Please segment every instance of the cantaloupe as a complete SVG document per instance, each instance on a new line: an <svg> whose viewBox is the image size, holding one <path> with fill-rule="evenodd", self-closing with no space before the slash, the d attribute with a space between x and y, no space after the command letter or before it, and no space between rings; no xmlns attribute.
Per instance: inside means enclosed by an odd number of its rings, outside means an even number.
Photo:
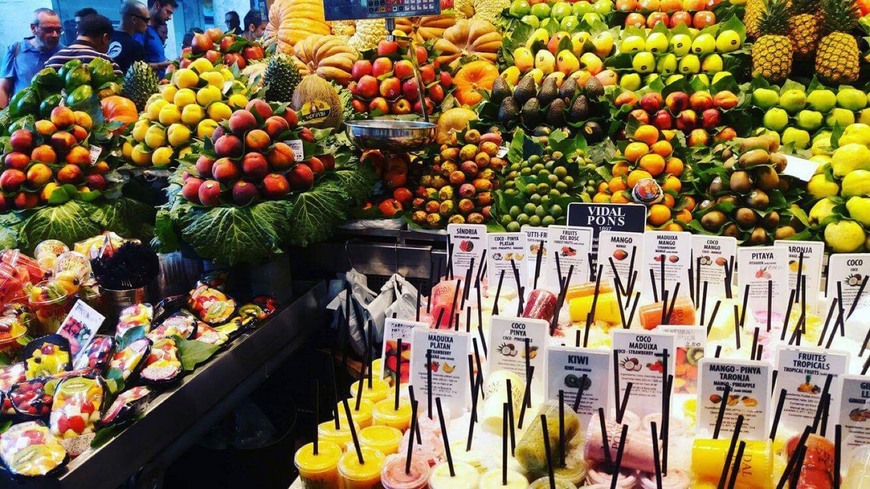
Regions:
<svg viewBox="0 0 870 489"><path fill-rule="evenodd" d="M336 89L328 82L319 76L313 74L304 77L295 90L291 102L291 106L297 113L300 123L305 126L317 128L337 128L343 123L343 113L342 104Z"/></svg>

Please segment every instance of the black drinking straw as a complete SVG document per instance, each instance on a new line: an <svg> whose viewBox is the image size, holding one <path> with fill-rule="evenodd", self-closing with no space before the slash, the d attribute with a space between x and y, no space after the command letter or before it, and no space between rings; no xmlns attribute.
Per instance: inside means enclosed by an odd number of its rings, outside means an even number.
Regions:
<svg viewBox="0 0 870 489"><path fill-rule="evenodd" d="M435 271L434 261L430 255L430 266L428 283L429 287L429 297L427 298L426 311L427 314L430 314L431 310L431 291L433 287L433 282Z"/></svg>
<svg viewBox="0 0 870 489"><path fill-rule="evenodd" d="M578 412L581 400L584 392L586 388L586 383L588 379L587 375L584 373L580 379L580 384L578 388L578 392L575 398L573 406L573 411Z"/></svg>
<svg viewBox="0 0 870 489"><path fill-rule="evenodd" d="M596 277L594 293L590 311L592 319L594 320L595 313L597 308L597 304L600 291L600 279L603 272L603 265L599 265L598 270Z"/></svg>
<svg viewBox="0 0 870 489"><path fill-rule="evenodd" d="M617 416L617 422L621 424L621 418L619 415L619 408L621 404L620 393L619 363L618 355L619 357L618 350L613 350L612 354L613 360L614 382L614 406Z"/></svg>
<svg viewBox="0 0 870 489"><path fill-rule="evenodd" d="M692 296L693 301L695 301L700 297L701 293L701 257L696 258L695 279L695 283L694 292ZM692 281L690 279L689 283L691 288Z"/></svg>
<svg viewBox="0 0 870 489"><path fill-rule="evenodd" d="M505 271L506 270L502 269L499 274L499 278L493 304L492 315L498 315L499 313L498 302L503 282Z"/></svg>
<svg viewBox="0 0 870 489"><path fill-rule="evenodd" d="M438 411L439 421L441 429L445 453L448 463L449 472L451 477L455 477L456 476L453 463L445 420L443 414L442 406L440 396L436 400L436 406Z"/></svg>
<svg viewBox="0 0 870 489"><path fill-rule="evenodd" d="M337 432L341 429L339 417L338 403L338 399L337 376L334 365L330 359L331 378L332 382L333 392L335 401L334 416L334 428Z"/></svg>
<svg viewBox="0 0 870 489"><path fill-rule="evenodd" d="M540 241L538 249L536 254L535 269L533 284L533 289L537 289L538 281L540 274L543 256L543 252L545 243L544 240Z"/></svg>
<svg viewBox="0 0 870 489"><path fill-rule="evenodd" d="M870 328L868 328L868 332L866 333L865 338L862 344L862 346L859 352L859 357L862 357L868 345L868 342L870 342Z"/></svg>
<svg viewBox="0 0 870 489"><path fill-rule="evenodd" d="M417 414L416 416L417 407L418 403L415 397L413 385L409 385L408 388L409 395L409 399L415 414L413 416L416 420ZM412 435L411 439L413 439L413 434L416 434L417 444L422 444L421 434L418 422L417 424L413 425L414 431L412 431Z"/></svg>
<svg viewBox="0 0 870 489"><path fill-rule="evenodd" d="M767 321L766 323L767 331L768 333L771 329L772 303L772 299L773 281L768 279L767 286ZM755 351L753 348L753 352Z"/></svg>
<svg viewBox="0 0 870 489"><path fill-rule="evenodd" d="M524 306L523 289L521 280L519 274L518 268L516 265L515 260L512 258L510 259L511 265L517 289L519 305L518 306L518 316L521 315Z"/></svg>
<svg viewBox="0 0 870 489"><path fill-rule="evenodd" d="M452 257L454 249L454 245L451 241L448 234L448 254L446 266L447 268L445 275L445 277L449 277L450 281L454 279Z"/></svg>
<svg viewBox="0 0 870 489"><path fill-rule="evenodd" d="M652 301L655 303L659 302L658 295L657 283L655 279L655 275L653 267L652 269L651 267L649 271L650 277L650 279L652 287L654 300Z"/></svg>
<svg viewBox="0 0 870 489"><path fill-rule="evenodd" d="M660 453L659 449L657 428L656 424L653 420L650 424L651 434L651 438L653 446L653 451L656 485L657 489L662 489L662 471L660 459Z"/></svg>
<svg viewBox="0 0 870 489"><path fill-rule="evenodd" d="M481 253L480 263L477 270L475 282L477 288L479 289L482 282L482 277L486 270L487 261L486 260L486 248Z"/></svg>
<svg viewBox="0 0 870 489"><path fill-rule="evenodd" d="M612 256L608 258L615 282L617 286L617 295L625 295L627 291L623 287L614 261Z"/></svg>
<svg viewBox="0 0 870 489"><path fill-rule="evenodd" d="M478 329L480 327L482 332L483 315L482 310L482 293L481 291L482 287L481 282L478 281L476 289L477 307L477 317Z"/></svg>
<svg viewBox="0 0 870 489"><path fill-rule="evenodd" d="M717 316L718 311L721 304L721 300L717 300L710 318L709 324L708 322L707 327L706 333L708 337L711 331L711 330L714 325L716 316Z"/></svg>
<svg viewBox="0 0 870 489"><path fill-rule="evenodd" d="M466 322L465 329L466 333L470 333L471 315L471 307L470 305L466 307Z"/></svg>
<svg viewBox="0 0 870 489"><path fill-rule="evenodd" d="M477 338L472 338L473 347L478 373L479 380L478 381L478 389L483 395L483 373L481 357L479 351L477 343ZM485 348L485 342L484 345Z"/></svg>
<svg viewBox="0 0 870 489"><path fill-rule="evenodd" d="M622 300L622 295L619 291L623 289L621 281L618 275L615 276L615 281L617 288L617 290L615 294L619 311L620 317L621 325L623 329L627 329L625 310ZM628 300L628 298L625 299Z"/></svg>
<svg viewBox="0 0 870 489"><path fill-rule="evenodd" d="M731 475L728 486L728 489L735 489L736 480L740 471L740 466L744 453L746 445L746 441L740 441Z"/></svg>
<svg viewBox="0 0 870 489"><path fill-rule="evenodd" d="M427 349L426 355L427 369L427 413L430 420L432 419L432 402L433 398L432 385L432 353L431 349Z"/></svg>
<svg viewBox="0 0 870 489"><path fill-rule="evenodd" d="M828 329L830 325L830 322L833 316L834 311L837 307L838 298L834 298L832 301L828 311L822 331L817 342L817 346L821 347L827 334ZM867 331L870 332L870 330Z"/></svg>
<svg viewBox="0 0 870 489"><path fill-rule="evenodd" d="M744 288L742 307L740 314L740 320L739 322L740 328L743 328L745 324L745 320L746 312L748 305L748 300L750 289L750 285L748 282Z"/></svg>
<svg viewBox="0 0 870 489"><path fill-rule="evenodd" d="M565 467L565 437L564 414L564 391L560 389L558 393L559 401L559 423L560 453L559 461L560 467Z"/></svg>
<svg viewBox="0 0 870 489"><path fill-rule="evenodd" d="M552 489L556 489L552 458L551 449L549 442L549 437L547 419L545 414L540 414L540 420L542 424L542 434L545 453L547 464L547 468L550 487Z"/></svg>
<svg viewBox="0 0 870 489"><path fill-rule="evenodd" d="M674 291L670 304L666 318L666 322L670 323L673 312L675 305L676 300L680 290L681 283L677 281Z"/></svg>
<svg viewBox="0 0 870 489"><path fill-rule="evenodd" d="M750 360L754 360L756 357L756 351L758 344L759 329L757 326L755 329L754 327L753 337L753 341L752 346L750 352Z"/></svg>
<svg viewBox="0 0 870 489"><path fill-rule="evenodd" d="M315 387L315 407L314 414L315 418L314 429L315 433L313 445L313 454L318 456L319 452L319 428L318 430L319 422L320 396L319 391L319 384L316 380L314 383Z"/></svg>
<svg viewBox="0 0 870 489"><path fill-rule="evenodd" d="M559 283L561 283L563 279L563 278L561 266L559 255L560 256L558 251L554 251L556 267L557 271L558 279Z"/></svg>
<svg viewBox="0 0 870 489"><path fill-rule="evenodd" d="M630 397L633 384L632 382L627 382L626 387L625 393L623 397L621 405L617 414L617 422L621 423L626 410L628 401Z"/></svg>
<svg viewBox="0 0 870 489"><path fill-rule="evenodd" d="M471 257L470 267L466 270L465 281L463 285L463 292L460 301L459 310L462 310L465 306L465 302L468 298L472 285L471 281L475 263L475 257Z"/></svg>
<svg viewBox="0 0 870 489"><path fill-rule="evenodd" d="M842 426L838 423L835 427L835 438L834 469L834 489L840 489L841 472L842 430Z"/></svg>
<svg viewBox="0 0 870 489"><path fill-rule="evenodd" d="M595 273L594 264L595 259L594 255L590 252L588 253L587 254L587 263L589 271L589 281L594 281L596 277Z"/></svg>
<svg viewBox="0 0 870 489"><path fill-rule="evenodd" d="M760 362L763 357L763 351L764 345L759 343L757 351L757 356L756 360Z"/></svg>
<svg viewBox="0 0 870 489"><path fill-rule="evenodd" d="M797 289L800 285L802 281L803 273L803 265L804 253L802 250L799 254L798 268L797 273L797 278L795 288ZM799 301L796 296L794 302Z"/></svg>
<svg viewBox="0 0 870 489"><path fill-rule="evenodd" d="M722 347L721 345L717 345L716 348L714 355L714 358L719 358L721 353Z"/></svg>
<svg viewBox="0 0 870 489"><path fill-rule="evenodd" d="M396 365L395 391L394 400L394 411L398 411L399 407L402 366L402 355L403 341L400 337L397 341L397 345L398 349L396 355L397 364Z"/></svg>
<svg viewBox="0 0 870 489"><path fill-rule="evenodd" d="M868 371L868 367L870 367L870 356L869 355L866 361L862 368L861 375L866 375Z"/></svg>
<svg viewBox="0 0 870 489"><path fill-rule="evenodd" d="M524 359L525 365L526 381L526 385L529 386L531 382L531 378L530 374L531 370L530 357L530 338L526 337L524 340L524 353L525 357ZM527 403L527 407L531 407L531 401L529 395L529 399L523 400Z"/></svg>
<svg viewBox="0 0 870 489"><path fill-rule="evenodd" d="M601 406L598 409L600 428L602 435L602 442L605 461L605 464L610 471L612 468L612 463L610 453L609 441L608 440L604 410Z"/></svg>
<svg viewBox="0 0 870 489"><path fill-rule="evenodd" d="M617 451L615 465L612 475L611 480L611 489L616 489L622 461L628 430L628 425L622 425L622 429Z"/></svg>
<svg viewBox="0 0 870 489"><path fill-rule="evenodd" d="M419 322L420 320L420 311L421 293L420 288L417 288L416 296L415 321Z"/></svg>
<svg viewBox="0 0 870 489"><path fill-rule="evenodd" d="M735 338L736 348L738 351L740 348L740 324L738 314L738 308L737 304L733 304L733 314L734 334Z"/></svg>
<svg viewBox="0 0 870 489"><path fill-rule="evenodd" d="M550 326L550 333L552 336L558 324L558 320L561 312L561 308L563 307L567 292L573 273L574 265L572 264L569 268L567 277L564 282L560 283L560 289L554 314Z"/></svg>
<svg viewBox="0 0 870 489"><path fill-rule="evenodd" d="M798 463L798 454L804 448L809 435L811 432L811 426L806 426L790 459L775 489L783 489L785 486L792 472L797 468L798 474L800 471L800 466Z"/></svg>
<svg viewBox="0 0 870 489"><path fill-rule="evenodd" d="M708 287L708 281L704 280L703 283L703 295L700 297L701 301L701 320L700 324L701 326L705 325L706 319L706 306Z"/></svg>
<svg viewBox="0 0 870 489"><path fill-rule="evenodd" d="M669 426L671 397L674 375L668 375L666 393L667 399L665 405L665 411L662 423L663 440L662 463L662 471L665 476L667 476L668 464L669 438Z"/></svg>
<svg viewBox="0 0 870 489"><path fill-rule="evenodd" d="M413 433L419 429L418 425L417 414L418 405L416 401L412 401L412 416L410 430L411 428L411 434L408 441L408 446L406 454L405 471L406 475L410 473L410 467L412 462L413 448Z"/></svg>
<svg viewBox="0 0 870 489"><path fill-rule="evenodd" d="M627 295L631 295L633 291L635 285L636 279L636 272L634 269L635 264L635 260L637 245L633 245L630 257L629 270L629 274L628 281L629 279Z"/></svg>
<svg viewBox="0 0 870 489"><path fill-rule="evenodd" d="M777 407L774 413L774 418L769 437L770 441L774 441L776 436L781 415L783 409L787 394L787 389L781 389L779 398L777 402Z"/></svg>
<svg viewBox="0 0 870 489"><path fill-rule="evenodd" d="M830 394L827 392L822 392L818 403L816 409L813 421L812 429L813 433L821 433L820 428L820 422L823 417L825 405L830 402Z"/></svg>
<svg viewBox="0 0 870 489"><path fill-rule="evenodd" d="M477 419L477 412L478 394L479 388L473 388L472 395L472 414L470 418L467 440L466 445L466 451L470 451L472 448L474 429ZM471 382L474 384L476 383L473 381Z"/></svg>
<svg viewBox="0 0 870 489"><path fill-rule="evenodd" d="M666 290L665 279L665 272L666 262L665 264L666 256L662 253L660 263L660 291L663 296Z"/></svg>
<svg viewBox="0 0 870 489"><path fill-rule="evenodd" d="M690 297L693 303L697 304L697 300L695 298L695 285L694 280L693 271L692 267L688 267L687 271L689 287Z"/></svg>
<svg viewBox="0 0 870 489"><path fill-rule="evenodd" d="M725 386L721 401L714 430L713 439L718 439L726 408L731 389L730 384L726 383Z"/></svg>
<svg viewBox="0 0 870 489"><path fill-rule="evenodd" d="M360 407L362 396L363 387L365 382L366 374L367 369L369 368L367 358L363 358L361 375L358 381L357 389L357 393L355 403L355 410L358 411ZM349 422L351 418L348 418Z"/></svg>
<svg viewBox="0 0 870 489"><path fill-rule="evenodd" d="M771 392L771 396L772 396L776 386L778 374L778 370L777 369L773 369L772 374L772 380L771 384L772 384Z"/></svg>
<svg viewBox="0 0 870 489"><path fill-rule="evenodd" d="M640 296L640 292L636 292L635 294L635 298L628 320L627 328L630 328L633 321L634 315L636 311L639 302Z"/></svg>
<svg viewBox="0 0 870 489"><path fill-rule="evenodd" d="M503 422L502 424L504 436L502 438L502 485L507 486L507 480L508 436L508 423L509 421L508 416L509 412L508 403L503 403Z"/></svg>
<svg viewBox="0 0 870 489"><path fill-rule="evenodd" d="M855 309L862 296L868 281L868 278L870 278L870 275L865 275L862 281L856 296L853 300L847 315L845 316L847 320L851 316Z"/></svg>
<svg viewBox="0 0 870 489"><path fill-rule="evenodd" d="M522 429L524 422L524 416L527 408L531 408L531 384L533 379L534 371L534 365L527 370L527 381L525 387L521 409L519 418L518 423L518 428Z"/></svg>
<svg viewBox="0 0 870 489"><path fill-rule="evenodd" d="M354 423L349 421L348 422L352 437L353 443L357 456L360 465L364 465L365 461L362 453L360 444ZM352 419L350 408L346 398L342 399L342 400L346 416L348 420Z"/></svg>
<svg viewBox="0 0 870 489"><path fill-rule="evenodd" d="M734 454L739 439L743 421L744 419L742 414L738 416L734 431L733 431L728 450L725 459L717 487L717 489L724 489L728 480L728 475L731 463L731 459Z"/></svg>
<svg viewBox="0 0 870 489"><path fill-rule="evenodd" d="M845 311L845 303L843 294L842 289L842 282L838 280L837 285L837 296L839 299L839 308L837 321L835 324L840 326L841 330L841 335L845 335L844 329Z"/></svg>
<svg viewBox="0 0 870 489"><path fill-rule="evenodd" d="M827 421L828 421L830 405L831 397L830 393L826 393L822 396L825 401L823 406L824 412L820 415L821 421L820 430L819 432L822 437L826 437Z"/></svg>
<svg viewBox="0 0 870 489"><path fill-rule="evenodd" d="M473 355L469 354L467 358L469 376L470 390L472 397L475 395L477 388L476 381L476 377L474 374L474 362ZM474 420L476 413L474 410L471 413L471 417L472 421Z"/></svg>
<svg viewBox="0 0 870 489"><path fill-rule="evenodd" d="M660 324L666 324L666 321L668 305L669 291L665 290L662 295L663 295L662 300L661 313Z"/></svg>
<svg viewBox="0 0 870 489"><path fill-rule="evenodd" d="M510 420L509 426L509 430L511 446L511 454L513 455L515 451L516 446L515 429L515 425L514 418L515 420L513 401L513 395L511 383L511 379L506 379L507 395L508 413ZM505 432L505 436L509 435Z"/></svg>
<svg viewBox="0 0 870 489"><path fill-rule="evenodd" d="M792 309L793 304L795 301L796 290L792 289L790 292L790 297L787 306L786 313L783 320L783 324L781 332L781 341L785 341L786 332L790 321L790 316Z"/></svg>

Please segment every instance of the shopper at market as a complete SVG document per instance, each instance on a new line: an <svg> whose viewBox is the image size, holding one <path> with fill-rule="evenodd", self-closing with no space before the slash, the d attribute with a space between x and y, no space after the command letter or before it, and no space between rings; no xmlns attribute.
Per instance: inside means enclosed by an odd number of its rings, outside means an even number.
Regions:
<svg viewBox="0 0 870 489"><path fill-rule="evenodd" d="M116 62L122 71L126 72L135 61L145 60L145 47L132 37L137 34L143 34L147 31L148 23L150 19L148 10L145 4L134 0L129 0L122 5L121 12L121 29L114 31L107 54Z"/></svg>
<svg viewBox="0 0 870 489"><path fill-rule="evenodd" d="M9 46L0 68L0 108L5 108L13 94L30 85L33 76L44 67L46 61L59 50L59 41L62 30L60 18L52 9L41 8L34 11L34 17L30 25L33 36L24 39Z"/></svg>
<svg viewBox="0 0 870 489"><path fill-rule="evenodd" d="M245 29L242 36L251 41L258 39L262 36L267 24L259 10L251 10L244 16L244 23Z"/></svg>
<svg viewBox="0 0 870 489"><path fill-rule="evenodd" d="M98 14L94 14L84 17L80 24L80 33L73 44L60 50L46 62L46 67L59 69L67 62L75 59L87 64L95 58L102 58L112 63L115 73L119 75L123 74L116 62L107 54L111 37L114 31L110 19Z"/></svg>
<svg viewBox="0 0 870 489"><path fill-rule="evenodd" d="M73 19L68 19L63 22L63 45L70 45L75 41L78 34L78 27L81 20L85 16L98 13L94 8L86 7L75 12Z"/></svg>
<svg viewBox="0 0 870 489"><path fill-rule="evenodd" d="M162 24L158 26L157 25L156 30L159 38L163 44L165 48L168 37L168 28L167 24Z"/></svg>
<svg viewBox="0 0 870 489"><path fill-rule="evenodd" d="M166 59L164 43L157 30L158 26L165 25L171 19L175 9L179 6L176 0L149 0L149 13L150 20L148 28L145 33L133 37L143 44L145 49L145 59L158 73L159 78L163 76L166 69L172 62Z"/></svg>
<svg viewBox="0 0 870 489"><path fill-rule="evenodd" d="M237 34L241 33L240 24L241 24L239 14L235 11L230 11L225 14L225 21L227 28L227 32L234 32Z"/></svg>

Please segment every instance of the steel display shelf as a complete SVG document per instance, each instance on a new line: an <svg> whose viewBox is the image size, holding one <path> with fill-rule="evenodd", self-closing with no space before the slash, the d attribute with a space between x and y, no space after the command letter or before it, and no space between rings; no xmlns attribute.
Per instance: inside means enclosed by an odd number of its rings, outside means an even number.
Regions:
<svg viewBox="0 0 870 489"><path fill-rule="evenodd" d="M0 477L0 487L101 489L121 487L160 487L149 482L159 477L163 470L195 443L213 425L229 413L240 400L249 394L294 352L301 348L321 323L326 289L326 282L321 282L295 301L280 310L256 329L235 340L230 348L217 354L211 360L183 378L179 384L159 394L149 405L143 417L100 448L92 450L73 460L57 475L37 479L13 480L5 470Z"/></svg>

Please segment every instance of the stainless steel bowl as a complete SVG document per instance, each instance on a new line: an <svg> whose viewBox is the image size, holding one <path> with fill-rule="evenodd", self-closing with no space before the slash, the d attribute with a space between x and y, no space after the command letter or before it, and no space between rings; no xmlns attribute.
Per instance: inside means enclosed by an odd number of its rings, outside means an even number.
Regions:
<svg viewBox="0 0 870 489"><path fill-rule="evenodd" d="M416 150L434 141L436 133L436 124L427 122L380 119L372 119L347 122L347 133L352 142L362 149L375 149L396 152L406 152Z"/></svg>

